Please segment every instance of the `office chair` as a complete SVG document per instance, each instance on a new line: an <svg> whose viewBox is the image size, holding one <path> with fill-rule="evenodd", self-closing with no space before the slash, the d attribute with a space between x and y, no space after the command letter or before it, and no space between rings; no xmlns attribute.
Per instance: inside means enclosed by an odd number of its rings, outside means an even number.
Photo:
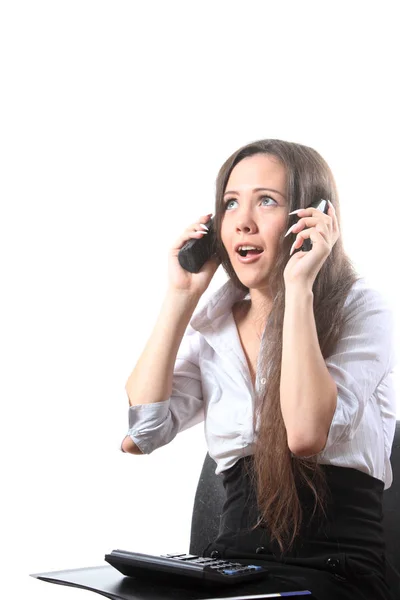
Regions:
<svg viewBox="0 0 400 600"><path fill-rule="evenodd" d="M220 517L224 500L224 490L221 477L215 475L216 463L207 453L204 461L195 496L192 518L190 544L189 553L201 556L203 551L218 535ZM391 462L393 473L393 482L390 488L383 493L383 523L386 546L386 553L388 561L400 575L400 443L400 421L397 421L391 456ZM400 598L399 581L394 573L389 568L388 575L388 580L394 592L398 593Z"/></svg>

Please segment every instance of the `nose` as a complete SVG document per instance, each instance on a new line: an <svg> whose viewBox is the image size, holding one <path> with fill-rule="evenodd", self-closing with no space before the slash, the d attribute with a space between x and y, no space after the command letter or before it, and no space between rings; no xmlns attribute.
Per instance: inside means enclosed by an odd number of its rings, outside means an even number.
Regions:
<svg viewBox="0 0 400 600"><path fill-rule="evenodd" d="M253 217L249 211L244 211L237 215L236 222L236 228L237 232L243 231L247 233L255 231L257 227Z"/></svg>

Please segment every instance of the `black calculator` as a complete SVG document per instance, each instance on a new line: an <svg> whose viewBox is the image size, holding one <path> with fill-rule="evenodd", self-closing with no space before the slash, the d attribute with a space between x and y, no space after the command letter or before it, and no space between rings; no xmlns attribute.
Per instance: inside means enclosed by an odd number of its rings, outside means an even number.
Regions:
<svg viewBox="0 0 400 600"><path fill-rule="evenodd" d="M134 577L144 577L172 582L179 584L222 585L236 584L267 577L269 570L264 566L252 564L244 564L240 562L203 557L184 553L177 553L158 556L120 550L114 550L109 554L105 554L105 560L124 575Z"/></svg>

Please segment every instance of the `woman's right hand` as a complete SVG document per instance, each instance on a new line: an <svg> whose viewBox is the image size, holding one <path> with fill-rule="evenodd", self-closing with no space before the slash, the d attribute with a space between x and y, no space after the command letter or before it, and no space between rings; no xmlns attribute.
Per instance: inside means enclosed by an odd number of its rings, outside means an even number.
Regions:
<svg viewBox="0 0 400 600"><path fill-rule="evenodd" d="M198 273L192 273L182 268L179 262L178 257L179 250L183 247L186 242L191 239L198 239L208 234L206 229L202 227L210 219L211 215L204 215L199 218L198 221L190 225L175 242L169 252L168 272L169 276L169 289L175 291L186 293L190 296L200 297L205 292L221 261L215 257L209 259L203 266Z"/></svg>

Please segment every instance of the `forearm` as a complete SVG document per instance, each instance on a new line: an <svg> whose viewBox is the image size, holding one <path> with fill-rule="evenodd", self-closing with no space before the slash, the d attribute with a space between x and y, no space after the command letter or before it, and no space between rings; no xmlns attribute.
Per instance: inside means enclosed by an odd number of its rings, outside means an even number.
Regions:
<svg viewBox="0 0 400 600"><path fill-rule="evenodd" d="M198 302L199 298L191 297L168 290L163 302L155 327L134 369L129 377L125 387L131 406L141 404L152 403L166 400L170 397L172 390L173 372L178 350L187 327Z"/></svg>
<svg viewBox="0 0 400 600"><path fill-rule="evenodd" d="M313 308L313 294L311 290L298 287L288 287L285 294L285 309L283 326L281 379L280 384L280 394L281 410L287 433L289 447L295 455L308 456L318 453L325 445L333 415L336 409L337 387L327 368L319 346Z"/></svg>

